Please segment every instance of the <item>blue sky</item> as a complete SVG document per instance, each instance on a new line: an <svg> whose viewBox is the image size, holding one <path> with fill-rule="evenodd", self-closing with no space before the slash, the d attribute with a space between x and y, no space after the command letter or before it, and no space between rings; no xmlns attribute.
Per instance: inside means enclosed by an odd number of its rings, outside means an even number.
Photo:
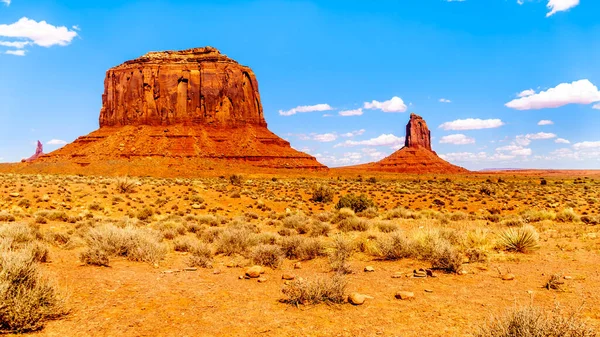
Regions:
<svg viewBox="0 0 600 337"><path fill-rule="evenodd" d="M291 142L293 147L316 156L323 163L332 167L379 160L401 146L410 111L424 116L432 132L434 150L447 160L470 169L495 168L581 168L600 169L600 45L600 2L587 0L498 0L258 1L66 1L0 0L0 162L17 161L34 153L36 139L43 141L47 153L97 128L105 70L149 51L182 49L210 45L254 70L258 79L265 115L270 129Z"/></svg>

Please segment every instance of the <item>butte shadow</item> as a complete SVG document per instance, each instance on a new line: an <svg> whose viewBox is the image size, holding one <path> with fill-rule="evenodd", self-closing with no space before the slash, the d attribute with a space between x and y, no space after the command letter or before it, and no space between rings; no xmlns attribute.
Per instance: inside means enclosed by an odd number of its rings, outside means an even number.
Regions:
<svg viewBox="0 0 600 337"><path fill-rule="evenodd" d="M210 46L179 51L151 52L137 59L126 62L107 71L99 120L99 129L31 162L15 167L14 172L77 173L111 175L119 174L165 176L194 176L204 171L230 172L234 170L255 172L278 169L322 170L326 168L313 157L292 148L289 143L267 129L255 74L249 67L242 66Z"/></svg>

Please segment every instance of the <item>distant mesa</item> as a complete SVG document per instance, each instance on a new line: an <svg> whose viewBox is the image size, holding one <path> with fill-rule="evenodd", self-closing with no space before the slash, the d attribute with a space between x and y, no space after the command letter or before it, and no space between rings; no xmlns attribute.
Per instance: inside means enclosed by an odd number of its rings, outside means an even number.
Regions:
<svg viewBox="0 0 600 337"><path fill-rule="evenodd" d="M37 145L35 153L30 157L26 159L22 159L21 162L32 162L44 155L43 149L43 145L38 139L37 144Z"/></svg>
<svg viewBox="0 0 600 337"><path fill-rule="evenodd" d="M375 171L405 173L435 173L448 174L465 173L469 171L461 167L453 165L442 159L431 149L431 134L424 119L422 117L412 113L406 128L405 146L404 147L378 162L355 166L353 168Z"/></svg>
<svg viewBox="0 0 600 337"><path fill-rule="evenodd" d="M239 64L212 47L206 47L177 51L151 52L137 59L126 62L107 71L99 120L100 129L80 138L40 159L45 163L44 170L80 171L82 165L95 174L129 174L169 176L194 175L194 171L221 169L229 167L252 167L302 169L327 169L313 157L292 148L289 143L268 130L264 116L256 77L250 68Z"/></svg>

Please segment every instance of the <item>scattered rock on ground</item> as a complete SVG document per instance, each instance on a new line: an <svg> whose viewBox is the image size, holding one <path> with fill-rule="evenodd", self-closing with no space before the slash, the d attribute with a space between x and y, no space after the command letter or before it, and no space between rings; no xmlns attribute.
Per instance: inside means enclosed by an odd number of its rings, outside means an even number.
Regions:
<svg viewBox="0 0 600 337"><path fill-rule="evenodd" d="M508 281L513 280L515 279L515 275L511 273L507 273L509 274L506 274L502 276L502 280Z"/></svg>
<svg viewBox="0 0 600 337"><path fill-rule="evenodd" d="M246 270L245 275L250 278L259 278L260 276L260 275L264 273L264 269L260 266L255 265L255 266L250 267Z"/></svg>
<svg viewBox="0 0 600 337"><path fill-rule="evenodd" d="M285 273L282 275L282 279L285 280L293 280L295 279L295 275L294 275L290 273Z"/></svg>
<svg viewBox="0 0 600 337"><path fill-rule="evenodd" d="M412 292L404 291L400 291L395 294L395 298L397 299L404 300L410 300L414 299L414 293Z"/></svg>
<svg viewBox="0 0 600 337"><path fill-rule="evenodd" d="M373 272L375 271L374 267L370 266L366 266L364 269L365 272Z"/></svg>

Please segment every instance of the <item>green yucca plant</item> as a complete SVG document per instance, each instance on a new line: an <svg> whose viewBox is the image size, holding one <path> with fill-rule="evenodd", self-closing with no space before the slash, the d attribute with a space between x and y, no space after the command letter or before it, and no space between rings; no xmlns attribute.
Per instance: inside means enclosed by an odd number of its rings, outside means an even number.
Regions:
<svg viewBox="0 0 600 337"><path fill-rule="evenodd" d="M517 228L509 228L501 232L500 235L499 245L505 250L523 253L528 253L539 248L539 236L536 230L533 226L528 225Z"/></svg>

